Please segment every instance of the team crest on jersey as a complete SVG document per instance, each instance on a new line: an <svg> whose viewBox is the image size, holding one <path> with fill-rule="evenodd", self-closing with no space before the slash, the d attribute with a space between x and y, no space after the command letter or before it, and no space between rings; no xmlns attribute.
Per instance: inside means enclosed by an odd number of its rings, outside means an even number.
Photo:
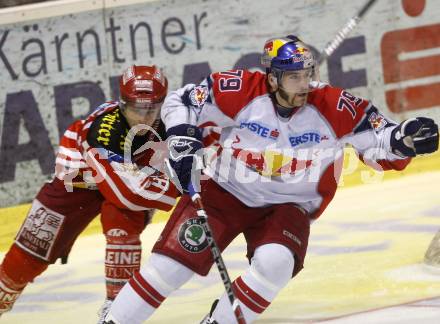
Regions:
<svg viewBox="0 0 440 324"><path fill-rule="evenodd" d="M208 90L206 87L202 86L196 86L191 91L189 95L189 99L190 99L192 105L196 107L202 107L205 103L208 97Z"/></svg>
<svg viewBox="0 0 440 324"><path fill-rule="evenodd" d="M375 131L379 131L384 128L387 124L388 123L385 118L381 115L377 113L373 112L368 118L368 120L370 123L370 124Z"/></svg>
<svg viewBox="0 0 440 324"><path fill-rule="evenodd" d="M208 244L207 238L203 228L201 220L197 218L190 218L185 222L181 225L178 231L178 239L181 246L186 250L191 253L198 253L202 251L207 248Z"/></svg>

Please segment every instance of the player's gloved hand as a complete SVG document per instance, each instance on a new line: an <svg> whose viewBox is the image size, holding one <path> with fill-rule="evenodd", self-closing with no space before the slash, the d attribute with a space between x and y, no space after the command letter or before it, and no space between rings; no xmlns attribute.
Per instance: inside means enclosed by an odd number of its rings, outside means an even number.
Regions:
<svg viewBox="0 0 440 324"><path fill-rule="evenodd" d="M167 171L171 173L171 179L179 189L186 193L188 192L188 185L191 180L191 175L195 154L201 154L201 148L203 147L202 140L202 132L198 127L187 124L182 124L170 128L167 132L167 145L169 153L168 164L172 169ZM178 179L179 183L176 183Z"/></svg>
<svg viewBox="0 0 440 324"><path fill-rule="evenodd" d="M439 142L438 126L432 119L423 117L418 117L416 118L412 118L404 121L393 130L391 134L391 143L392 152L402 157L413 157L419 154L423 154L435 152L438 148Z"/></svg>

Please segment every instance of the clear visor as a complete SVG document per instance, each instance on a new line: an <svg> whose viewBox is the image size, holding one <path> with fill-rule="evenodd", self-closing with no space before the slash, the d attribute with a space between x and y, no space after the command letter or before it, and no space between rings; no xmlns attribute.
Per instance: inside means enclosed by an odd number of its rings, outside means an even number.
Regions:
<svg viewBox="0 0 440 324"><path fill-rule="evenodd" d="M315 68L307 68L307 69L292 71L283 71L279 86L285 91L289 93L296 93L294 94L303 93L307 93L314 89L309 85L313 81L317 81L317 77L315 73Z"/></svg>
<svg viewBox="0 0 440 324"><path fill-rule="evenodd" d="M126 113L130 113L131 115L135 115L141 117L153 115L157 115L161 108L163 104L163 102L157 103L143 103L123 102L121 101L122 110Z"/></svg>
<svg viewBox="0 0 440 324"><path fill-rule="evenodd" d="M132 127L138 125L144 125L151 126L159 116L161 107L163 102L158 103L138 104L129 102L127 103L121 103L121 107L122 113L125 117L128 123ZM144 132L140 132L141 135Z"/></svg>
<svg viewBox="0 0 440 324"><path fill-rule="evenodd" d="M260 62L262 66L266 68L270 68L270 66L272 58L268 53L263 53L263 54L260 59Z"/></svg>

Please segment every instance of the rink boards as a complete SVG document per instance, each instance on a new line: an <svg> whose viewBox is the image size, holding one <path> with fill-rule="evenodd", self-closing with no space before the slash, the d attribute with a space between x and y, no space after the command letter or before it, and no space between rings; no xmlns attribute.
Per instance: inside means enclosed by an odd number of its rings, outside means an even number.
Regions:
<svg viewBox="0 0 440 324"><path fill-rule="evenodd" d="M331 205L321 218L313 224L310 245L304 269L282 292L257 323L415 323L432 324L440 322L440 270L429 268L422 263L424 253L436 231L440 228L440 205L438 185L440 181L440 172L431 172L379 183L340 189ZM26 289L13 311L2 318L2 323L95 323L97 319L96 313L104 298L103 265L104 238L98 234L79 238L66 265L54 265L40 278ZM224 290L215 267L207 277L195 277L179 291L168 298L149 322L154 323L197 323L209 309L211 302ZM240 237L223 253L232 278L238 276L246 267L244 240ZM151 224L143 234L144 252L145 257L164 224Z"/></svg>

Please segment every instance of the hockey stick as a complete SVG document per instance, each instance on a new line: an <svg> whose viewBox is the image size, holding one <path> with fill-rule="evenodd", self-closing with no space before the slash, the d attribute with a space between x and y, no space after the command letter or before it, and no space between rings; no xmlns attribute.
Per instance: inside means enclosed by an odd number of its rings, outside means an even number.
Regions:
<svg viewBox="0 0 440 324"><path fill-rule="evenodd" d="M214 239L209 225L207 220L208 216L204 208L200 194L200 179L201 171L203 168L203 161L198 155L194 155L194 159L191 177L191 181L188 187L188 190L192 200L194 203L197 210L197 215L200 220L210 248L212 255L222 279L227 295L232 307L233 312L236 318L238 324L246 324L243 314L236 297L232 289L232 284L219 248L218 247ZM165 161L165 172L169 178L182 193L180 182L175 171L171 166L167 158Z"/></svg>
<svg viewBox="0 0 440 324"><path fill-rule="evenodd" d="M243 314L237 299L234 293L232 288L232 284L219 248L218 247L213 237L210 227L208 223L208 216L205 210L199 193L200 191L199 184L200 184L199 180L195 186L192 181L189 185L189 192L190 196L196 207L197 211L197 215L201 221L207 239L215 262L222 279L228 298L230 302L236 319L238 324L246 324Z"/></svg>
<svg viewBox="0 0 440 324"><path fill-rule="evenodd" d="M188 190L192 200L197 210L197 215L201 221L212 255L225 287L226 293L238 324L246 324L241 308L232 288L232 284L224 261L219 248L216 243L212 234L211 228L208 223L208 216L203 205L202 199L200 196L200 178L203 167L203 162L201 157L197 155L194 155L193 170L195 170L191 175L191 181L188 187Z"/></svg>
<svg viewBox="0 0 440 324"><path fill-rule="evenodd" d="M357 14L352 17L336 35L334 39L327 44L321 53L318 62L319 66L340 46L345 39L351 32L359 23L360 21L365 15L377 0L368 0L366 4L359 10Z"/></svg>

